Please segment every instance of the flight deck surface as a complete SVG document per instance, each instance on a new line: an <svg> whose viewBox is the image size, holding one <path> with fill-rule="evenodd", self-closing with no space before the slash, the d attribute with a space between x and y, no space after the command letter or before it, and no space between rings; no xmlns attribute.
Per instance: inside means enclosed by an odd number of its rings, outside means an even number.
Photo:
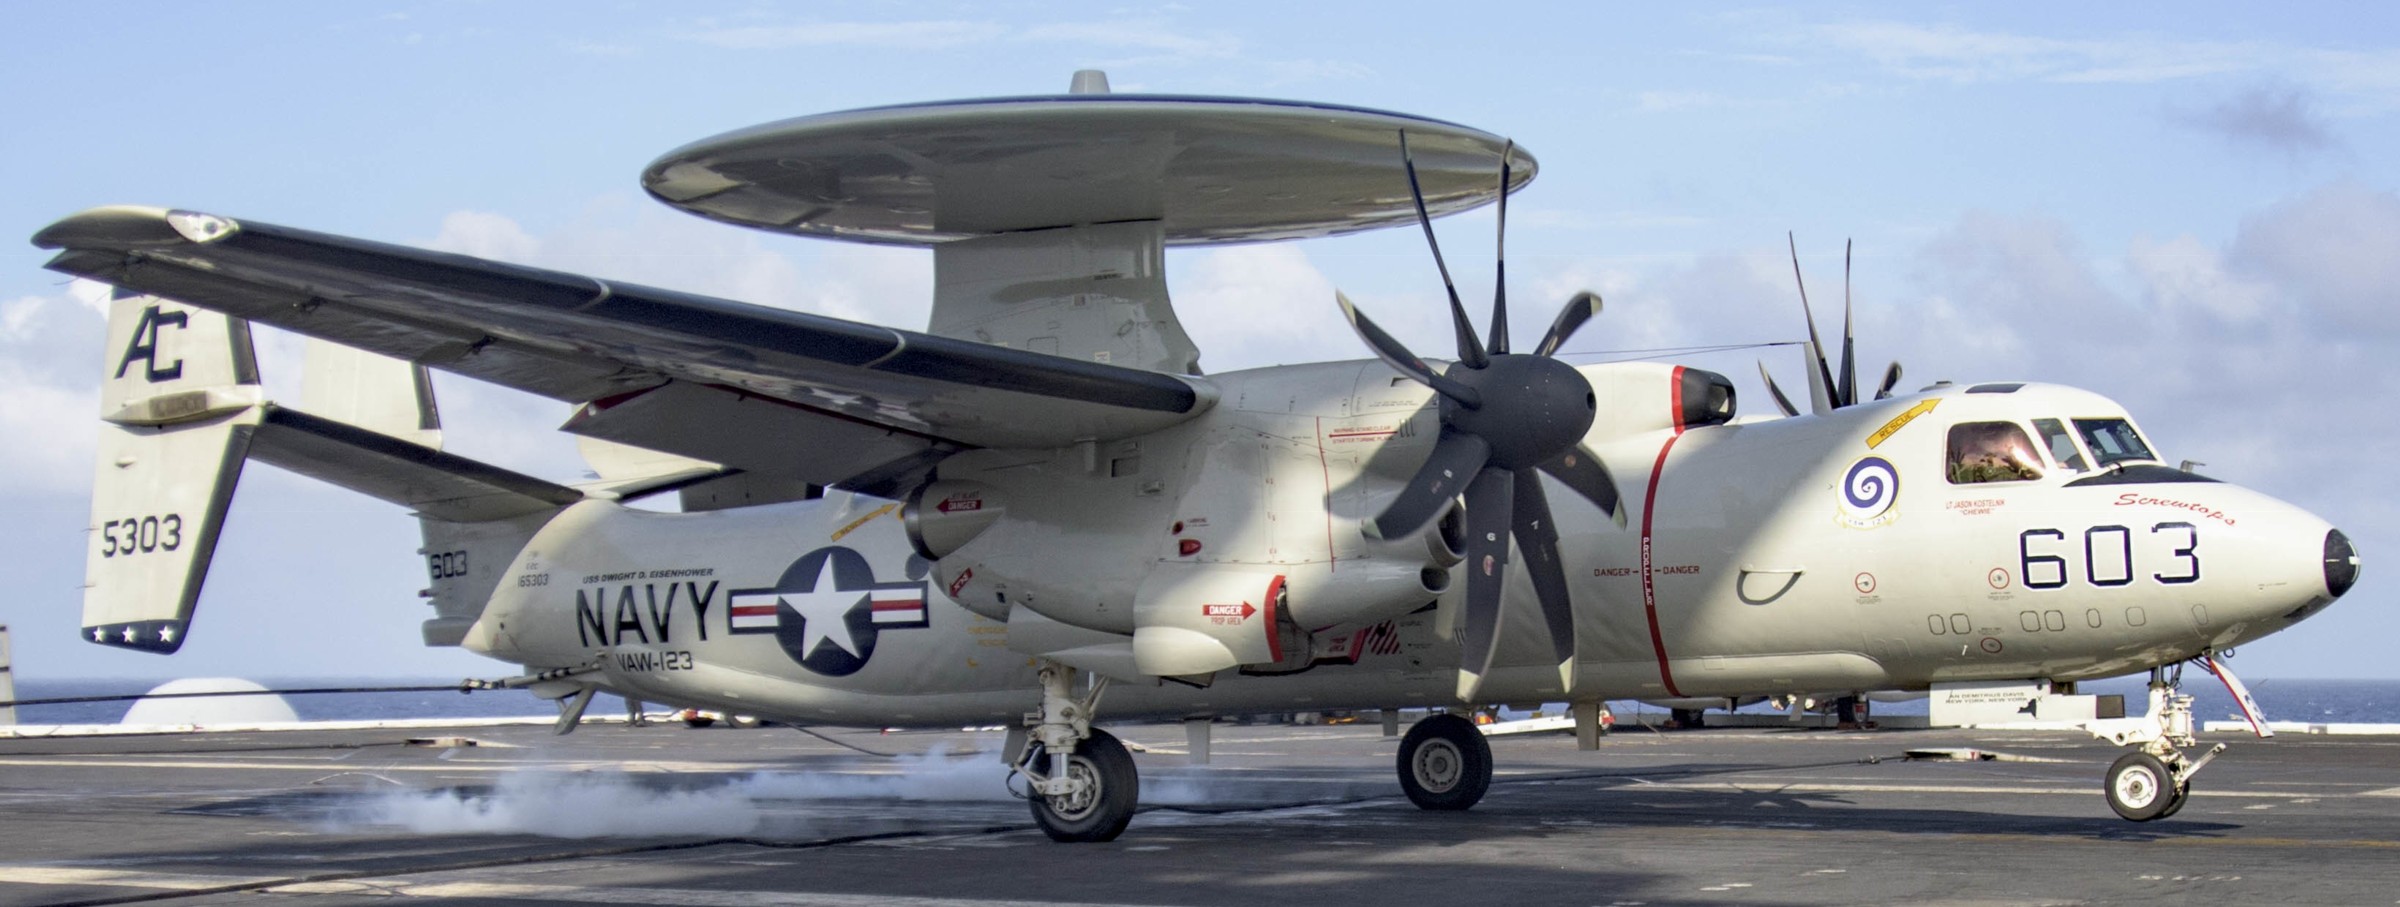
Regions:
<svg viewBox="0 0 2400 907"><path fill-rule="evenodd" d="M2178 903L2389 904L2400 902L2400 738L2208 735L2234 747L2204 770L2179 816L2140 825L2115 818L2099 794L2099 775L2120 750L2057 732L1619 729L1591 753L1554 734L1492 738L1499 773L1488 797L1469 813L1423 813L1402 796L1391 765L1397 742L1373 723L1326 727L1218 725L1210 767L1187 767L1180 724L1117 726L1142 768L1144 810L1113 844L1055 845L1003 791L995 756L998 733L823 731L842 746L786 728L587 727L562 739L537 726L0 740L0 906L147 902L325 904L391 900L658 905L937 905L1842 904L1989 905ZM1909 750L1972 750L2001 757L1991 761L1909 761Z"/></svg>

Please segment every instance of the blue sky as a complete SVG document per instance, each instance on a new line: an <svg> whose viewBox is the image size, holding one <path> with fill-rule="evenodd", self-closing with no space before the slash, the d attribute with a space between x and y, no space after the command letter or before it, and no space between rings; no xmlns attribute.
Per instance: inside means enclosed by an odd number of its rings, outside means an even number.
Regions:
<svg viewBox="0 0 2400 907"><path fill-rule="evenodd" d="M56 217L102 203L153 203L480 254L885 323L922 324L931 286L924 255L752 234L667 211L639 194L640 167L686 141L772 119L886 103L1061 91L1075 68L1105 67L1118 90L1301 98L1421 113L1513 136L1542 161L1538 180L1511 204L1511 289L1530 332L1574 289L1599 288L1610 309L1575 345L1590 350L1795 339L1800 332L1782 242L1795 230L1820 301L1836 298L1843 238L1856 238L1861 355L1908 364L1910 380L2030 378L2090 387L2128 404L2166 456L2309 507L2353 534L2369 563L2358 589L2324 616L2245 650L2235 666L2251 677L2400 677L2380 642L2400 632L2378 556L2400 547L2385 453L2400 446L2387 403L2400 393L2395 112L2400 106L2400 31L2379 5L1813 4L1799 9L1572 4L1461 18L1456 4L734 4L413 3L56 4L18 10L0 41L0 161L16 181L0 198L0 235L27 236ZM93 309L23 242L0 243L0 435L0 549L20 677L495 673L489 661L418 646L416 530L398 511L255 466L245 483L190 646L172 661L74 643L101 326ZM1440 347L1438 286L1412 230L1305 243L1176 252L1170 279L1211 369L1361 356L1329 301L1338 284L1411 343ZM444 381L452 450L563 479L578 474L570 444L523 428L563 420L562 406ZM1443 222L1466 294L1485 295L1488 213ZM1697 361L1740 380L1752 408L1766 402L1747 353ZM261 354L272 385L294 386L294 345L270 340ZM1777 349L1769 363L1796 382L1797 356Z"/></svg>

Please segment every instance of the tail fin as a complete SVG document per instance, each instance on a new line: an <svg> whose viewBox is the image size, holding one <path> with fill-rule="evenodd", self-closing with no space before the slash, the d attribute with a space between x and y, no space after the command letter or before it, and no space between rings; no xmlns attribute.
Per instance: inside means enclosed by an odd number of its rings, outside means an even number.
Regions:
<svg viewBox="0 0 2400 907"><path fill-rule="evenodd" d="M248 447L262 398L247 322L162 299L119 291L112 295L102 398L103 429L99 440L84 601L83 634L95 643L166 653L180 648Z"/></svg>
<svg viewBox="0 0 2400 907"><path fill-rule="evenodd" d="M585 497L576 490L442 452L430 387L421 367L330 344L311 350L311 364L324 372L308 381L312 398L343 418L334 420L264 401L246 322L209 311L120 290L111 302L109 370L102 394L104 427L99 447L82 634L95 643L162 653L174 653L184 641L225 515L246 460L255 459L413 509L423 520L430 551L457 535L491 536L488 545L522 544L555 510ZM461 617L471 624L508 560L485 551L472 572L463 553L432 567L438 617L427 626L428 643L456 642Z"/></svg>

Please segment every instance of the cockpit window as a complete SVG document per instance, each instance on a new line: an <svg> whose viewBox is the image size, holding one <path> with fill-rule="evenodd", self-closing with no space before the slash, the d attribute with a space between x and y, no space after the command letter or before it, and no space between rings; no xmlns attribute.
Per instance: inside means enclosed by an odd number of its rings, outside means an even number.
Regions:
<svg viewBox="0 0 2400 907"><path fill-rule="evenodd" d="M2080 473L2088 471L2088 466L2072 435L2060 419L2035 419L2032 424L2043 438L2054 462L2070 472Z"/></svg>
<svg viewBox="0 0 2400 907"><path fill-rule="evenodd" d="M2130 461L2153 461L2157 458L2127 420L2109 418L2105 419L2075 419L2073 423L2093 453L2098 466L2105 467L2116 463Z"/></svg>
<svg viewBox="0 0 2400 907"><path fill-rule="evenodd" d="M1953 425L1948 434L1947 471L1950 483L1961 484L2025 481L2040 478L2042 473L2032 442L2021 426L2011 422L1977 422Z"/></svg>

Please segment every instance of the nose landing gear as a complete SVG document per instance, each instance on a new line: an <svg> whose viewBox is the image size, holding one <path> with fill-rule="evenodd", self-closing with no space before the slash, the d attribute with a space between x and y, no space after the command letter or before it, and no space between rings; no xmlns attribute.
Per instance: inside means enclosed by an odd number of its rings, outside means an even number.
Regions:
<svg viewBox="0 0 2400 907"><path fill-rule="evenodd" d="M2181 665L2151 669L2148 713L2141 717L2095 720L2082 725L2086 731L2115 744L2137 748L2114 761L2105 775L2103 789L2111 809L2125 819L2138 822L2170 817L2181 810L2189 796L2189 780L2229 746L2218 742L2195 760L2183 751L2197 745L2192 717L2193 697L2180 693ZM2214 655L2205 653L2194 661L2224 682L2260 737L2272 736L2243 685Z"/></svg>

